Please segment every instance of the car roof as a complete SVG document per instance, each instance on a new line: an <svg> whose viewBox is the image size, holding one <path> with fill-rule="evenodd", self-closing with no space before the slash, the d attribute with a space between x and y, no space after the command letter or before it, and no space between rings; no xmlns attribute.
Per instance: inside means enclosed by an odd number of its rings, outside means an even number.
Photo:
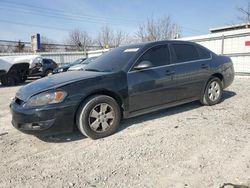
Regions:
<svg viewBox="0 0 250 188"><path fill-rule="evenodd" d="M154 45L169 44L173 44L171 43L178 44L195 44L193 42L178 40L164 40L160 41L157 41L145 43L145 45L150 45L154 46Z"/></svg>
<svg viewBox="0 0 250 188"><path fill-rule="evenodd" d="M177 40L161 40L163 41L158 41L148 42L133 44L124 46L120 46L120 47L129 48L139 48L151 46L166 44L176 43L179 44L195 44L195 43L187 41Z"/></svg>

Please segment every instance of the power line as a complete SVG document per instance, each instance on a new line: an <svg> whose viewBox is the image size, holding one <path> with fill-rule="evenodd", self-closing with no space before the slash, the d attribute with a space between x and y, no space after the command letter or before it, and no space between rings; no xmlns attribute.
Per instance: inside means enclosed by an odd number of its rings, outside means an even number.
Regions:
<svg viewBox="0 0 250 188"><path fill-rule="evenodd" d="M30 11L38 13L34 10L40 10L40 12L46 13L68 17L76 19L82 18L83 19L90 19L98 21L98 20L101 21L113 20L114 21L119 22L136 23L139 21L135 20L118 17L103 17L105 16L100 17L95 15L85 14L74 14L66 12L65 11L65 10L56 9L46 8L45 7L43 8L32 5L21 3L12 3L3 1L1 2L0 3L3 5L11 5L11 6L7 8L14 8L14 7L23 9L24 7L27 8L33 8L28 11Z"/></svg>
<svg viewBox="0 0 250 188"><path fill-rule="evenodd" d="M85 14L82 15L69 13L64 11L65 10L48 8L43 8L29 4L21 3L5 2L7 1L3 0L0 3L4 3L8 5L12 5L11 7L6 7L8 8L15 8L22 12L23 13L30 14L30 12L33 12L38 15L43 16L49 16L58 19L65 19L70 20L74 22L87 22L96 24L103 23L107 23L107 20L113 20L112 24L121 25L125 25L121 23L131 24L132 23L137 25L138 21L132 20L116 17L99 17L95 15ZM181 26L182 29L194 34L204 34L204 32L196 29L190 28L185 26ZM27 10L23 9L23 7L27 7L32 8L31 10ZM42 13L40 12L35 11L34 9L42 10ZM119 21L119 23L113 22L115 21ZM120 21L123 20L122 22Z"/></svg>
<svg viewBox="0 0 250 188"><path fill-rule="evenodd" d="M22 13L26 14L30 14L34 15L35 14L41 16L48 16L57 19L65 20L69 20L72 22L83 22L83 23L87 22L89 23L98 24L103 23L101 24L107 23L107 21L105 17L99 17L85 14L84 16L68 13L64 11L59 9L43 8L27 4L21 3L13 4L13 3L2 0L0 3L0 9L3 9L9 11L6 9L13 9L17 10ZM32 27L37 27L49 29L69 31L68 29L62 28L53 27L47 28L47 26L45 26L34 24L30 24L17 22L2 20L0 20L0 22L10 23L15 24L24 25ZM199 30L183 26L181 26L182 29L194 34L202 34L205 32ZM118 23L114 23L116 22L112 21L114 25L125 25L120 22ZM30 10L25 10L24 7L26 7L33 8ZM33 9L42 10L42 13L41 11L39 12ZM6 6L6 4L10 5L12 6ZM112 18L110 18L107 19L111 19ZM2 8L1 6L2 3Z"/></svg>
<svg viewBox="0 0 250 188"><path fill-rule="evenodd" d="M11 7L1 7L1 5L0 4L0 9L7 11L9 11L14 12L10 9L14 9L20 12L25 14L29 14L30 16L30 14L34 15L34 14L39 16L43 16L44 18L44 16L57 19L64 20L64 21L67 20L71 22L77 22L86 23L86 22L95 24L99 24L102 23L100 24L108 23L103 20L102 21L94 20L90 18L86 19L85 17L85 19L81 19L68 17L61 15L54 14L48 13L42 13L36 12L36 11L32 13L32 10L31 12L17 8ZM125 25L121 23L115 23L115 22L111 24L116 25Z"/></svg>
<svg viewBox="0 0 250 188"><path fill-rule="evenodd" d="M18 22L12 22L14 21L0 19L0 22L10 24L26 26L33 27L41 28L51 30L67 31L71 31L71 30L63 28L56 27L46 26L44 25L30 24Z"/></svg>
<svg viewBox="0 0 250 188"><path fill-rule="evenodd" d="M72 47L76 45L73 45L62 44L56 43L43 43L43 42L41 43L45 45L60 46L65 46ZM19 41L7 40L0 40L0 44L2 42L3 43L7 43L18 44L19 42ZM20 42L24 44L30 44L30 42L24 41L20 41Z"/></svg>

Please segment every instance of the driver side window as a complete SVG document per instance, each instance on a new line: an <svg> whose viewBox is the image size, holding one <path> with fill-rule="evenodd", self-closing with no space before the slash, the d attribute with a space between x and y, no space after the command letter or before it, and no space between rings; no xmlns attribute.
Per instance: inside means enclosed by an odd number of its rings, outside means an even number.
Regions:
<svg viewBox="0 0 250 188"><path fill-rule="evenodd" d="M168 47L168 45L160 45L162 46L157 46L150 49L144 54L140 58L137 64L137 65L144 61L148 61L152 63L152 67L155 67L162 66L170 64L170 55Z"/></svg>

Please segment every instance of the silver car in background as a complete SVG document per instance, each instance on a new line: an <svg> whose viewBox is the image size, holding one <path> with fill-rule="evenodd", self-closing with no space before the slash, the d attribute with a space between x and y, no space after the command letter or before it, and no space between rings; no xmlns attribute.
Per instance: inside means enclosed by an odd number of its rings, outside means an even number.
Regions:
<svg viewBox="0 0 250 188"><path fill-rule="evenodd" d="M76 65L69 68L68 71L83 71L85 68L85 66L94 61L97 57L91 57L85 60L79 64Z"/></svg>

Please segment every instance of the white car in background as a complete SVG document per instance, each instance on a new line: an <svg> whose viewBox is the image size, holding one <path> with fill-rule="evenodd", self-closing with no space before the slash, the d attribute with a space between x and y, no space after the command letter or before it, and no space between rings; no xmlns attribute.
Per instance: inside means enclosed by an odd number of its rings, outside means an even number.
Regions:
<svg viewBox="0 0 250 188"><path fill-rule="evenodd" d="M85 68L85 66L94 61L97 57L91 57L87 59L82 62L81 63L74 66L72 66L67 70L70 71L83 71Z"/></svg>
<svg viewBox="0 0 250 188"><path fill-rule="evenodd" d="M35 64L41 60L41 56L37 55L26 55L24 56L6 56L0 57L0 80L3 86L12 86L17 85L21 83L25 82L29 74L29 69L37 65Z"/></svg>

